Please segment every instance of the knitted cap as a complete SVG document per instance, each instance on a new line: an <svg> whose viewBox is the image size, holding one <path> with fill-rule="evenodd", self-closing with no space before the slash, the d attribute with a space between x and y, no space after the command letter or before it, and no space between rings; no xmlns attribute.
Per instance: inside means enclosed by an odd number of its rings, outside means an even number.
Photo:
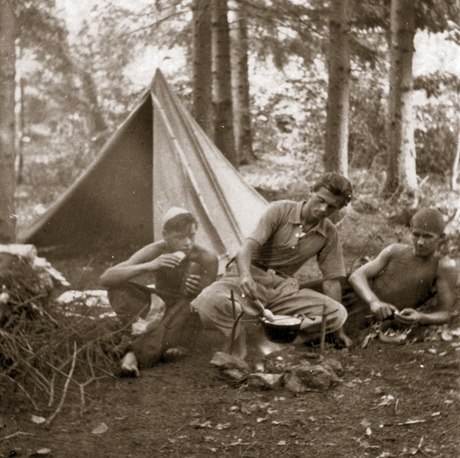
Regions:
<svg viewBox="0 0 460 458"><path fill-rule="evenodd" d="M442 216L440 212L434 209L427 208L423 208L415 213L411 220L411 225L412 229L418 229L429 232L437 234L441 234L444 232L445 224Z"/></svg>
<svg viewBox="0 0 460 458"><path fill-rule="evenodd" d="M167 222L173 218L181 214L189 214L191 213L187 210L182 208L176 207L171 207L164 215L162 219L162 227L164 227Z"/></svg>

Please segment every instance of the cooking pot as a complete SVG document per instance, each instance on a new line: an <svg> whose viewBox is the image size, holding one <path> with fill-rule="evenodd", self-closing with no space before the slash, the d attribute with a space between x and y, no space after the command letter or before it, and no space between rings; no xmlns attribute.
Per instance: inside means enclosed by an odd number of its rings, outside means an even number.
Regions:
<svg viewBox="0 0 460 458"><path fill-rule="evenodd" d="M301 324L303 320L301 318L284 315L275 315L273 321L268 320L265 318L260 318L267 338L272 341L278 343L290 343L294 341L298 334Z"/></svg>

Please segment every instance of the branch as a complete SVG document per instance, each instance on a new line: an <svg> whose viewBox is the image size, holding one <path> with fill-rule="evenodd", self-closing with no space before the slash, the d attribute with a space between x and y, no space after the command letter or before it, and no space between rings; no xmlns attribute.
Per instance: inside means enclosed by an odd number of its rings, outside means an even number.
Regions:
<svg viewBox="0 0 460 458"><path fill-rule="evenodd" d="M46 425L50 425L50 424L59 413L64 403L70 381L72 377L75 367L77 352L77 346L75 340L74 343L74 347L72 363L68 376L63 389L63 393L60 401L55 411L48 419L45 423Z"/></svg>

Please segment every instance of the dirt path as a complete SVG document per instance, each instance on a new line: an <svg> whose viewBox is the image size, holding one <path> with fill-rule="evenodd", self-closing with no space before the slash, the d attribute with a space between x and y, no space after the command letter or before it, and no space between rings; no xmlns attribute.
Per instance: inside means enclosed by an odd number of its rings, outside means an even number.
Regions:
<svg viewBox="0 0 460 458"><path fill-rule="evenodd" d="M411 456L456 457L460 456L458 379L460 366L459 353L451 342L427 342L401 346L396 346L373 341L367 349L339 350L328 347L326 352L340 361L345 370L341 383L327 392L313 392L296 396L286 390L262 391L240 386L232 386L219 378L217 370L209 365L209 360L219 344L214 335L207 334L201 340L197 354L185 360L157 366L143 371L140 379L109 380L90 390L88 407L81 417L78 403L66 406L49 429L32 423L28 413L3 414L3 429L0 434L0 456L44 456L33 453L43 447L52 450L47 456L60 457L209 457L215 456L268 457L376 457ZM96 434L92 431L103 424L107 426L106 432ZM21 434L7 440L1 439L17 431L33 435Z"/></svg>

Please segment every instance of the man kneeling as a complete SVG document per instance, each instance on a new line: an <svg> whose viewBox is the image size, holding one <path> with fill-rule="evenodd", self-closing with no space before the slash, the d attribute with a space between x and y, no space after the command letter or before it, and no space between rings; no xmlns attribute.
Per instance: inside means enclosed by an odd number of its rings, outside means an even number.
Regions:
<svg viewBox="0 0 460 458"><path fill-rule="evenodd" d="M153 299L163 301L166 310L160 322L148 325L146 331L133 341L122 362L122 374L139 376L138 364L142 367L149 367L163 356L177 356L193 345L200 323L196 313L191 312L190 301L199 294L201 290L212 283L217 275L218 261L215 254L194 243L197 229L197 221L191 213L184 209L173 207L163 217L163 240L149 244L135 253L127 260L107 269L100 277L100 283L107 287L110 303L124 326L128 326L140 318L146 318L151 306L152 293L156 295ZM154 282L154 289L132 281L147 276L147 284Z"/></svg>

